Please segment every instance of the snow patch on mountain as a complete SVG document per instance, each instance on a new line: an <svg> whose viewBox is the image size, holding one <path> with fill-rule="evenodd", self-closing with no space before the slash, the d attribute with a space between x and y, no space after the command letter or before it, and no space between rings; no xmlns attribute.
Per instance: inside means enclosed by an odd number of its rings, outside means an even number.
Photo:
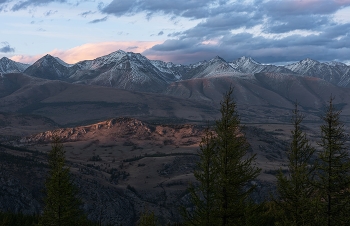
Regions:
<svg viewBox="0 0 350 226"><path fill-rule="evenodd" d="M66 67L71 67L75 65L73 64L69 64L65 62L59 58L58 57L54 57L57 61L57 62Z"/></svg>
<svg viewBox="0 0 350 226"><path fill-rule="evenodd" d="M322 63L308 58L298 62L284 66L278 66L267 64L262 64L250 57L243 56L231 62L227 62L222 58L217 56L208 61L202 61L194 64L186 65L176 64L169 62L165 62L158 60L150 60L138 53L128 52L118 50L107 55L99 57L93 60L87 60L79 62L75 64L68 64L58 58L46 55L24 71L32 76L49 79L57 79L74 83L101 85L133 90L159 92L165 89L170 84L177 81L204 78L230 76L250 79L254 76L243 76L258 73L270 73L282 76L274 79L279 79L283 78L283 74L315 77L323 79L339 86L350 86L350 67L337 61ZM0 64L0 73L4 70Z"/></svg>
<svg viewBox="0 0 350 226"><path fill-rule="evenodd" d="M30 65L17 62L13 61L6 57L4 57L0 59L0 74L5 73L20 73L22 72L30 66Z"/></svg>

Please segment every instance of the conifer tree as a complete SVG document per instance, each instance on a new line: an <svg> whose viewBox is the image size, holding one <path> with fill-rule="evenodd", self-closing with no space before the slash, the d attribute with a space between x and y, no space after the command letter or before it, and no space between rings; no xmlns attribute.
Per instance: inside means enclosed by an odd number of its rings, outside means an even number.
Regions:
<svg viewBox="0 0 350 226"><path fill-rule="evenodd" d="M288 160L288 169L289 173L287 177L281 171L277 176L277 191L279 194L279 199L277 202L277 207L279 207L282 212L282 219L278 219L282 225L293 225L297 226L306 225L312 225L314 222L313 203L312 205L314 192L311 179L314 171L314 167L312 167L310 161L315 151L315 150L310 144L305 134L301 129L301 123L304 117L299 111L297 103L296 102L293 112L292 122L294 127L292 131L292 140L287 154Z"/></svg>
<svg viewBox="0 0 350 226"><path fill-rule="evenodd" d="M341 111L336 110L333 102L334 98L330 97L329 105L322 119L324 123L321 127L321 140L319 145L322 149L318 156L317 172L318 180L316 184L317 192L320 196L319 199L321 200L320 205L321 207L319 217L320 222L319 225L347 225L350 221L350 216L349 212L350 208L350 193L349 189L350 185L350 160L349 153L345 146L346 137L344 131L343 124L341 123L339 118Z"/></svg>
<svg viewBox="0 0 350 226"><path fill-rule="evenodd" d="M232 98L233 89L231 86L229 90L224 96L223 100L220 104L221 119L216 122L215 130L216 134L215 143L215 150L216 154L213 165L214 165L214 171L216 175L215 202L217 209L214 214L217 216L217 222L221 225L246 225L246 214L250 212L247 209L247 205L249 201L250 195L255 187L250 182L258 176L261 170L251 165L255 159L255 155L247 156L249 145L243 133L239 117L237 113L236 104Z"/></svg>
<svg viewBox="0 0 350 226"><path fill-rule="evenodd" d="M50 152L48 161L50 169L49 171L49 175L46 180L45 185L46 196L44 200L44 209L39 221L39 225L46 226L63 226L82 225L86 225L87 221L83 213L80 208L81 201L77 197L77 193L78 191L72 182L69 171L69 168L65 166L65 152L62 144L57 136L53 136L52 148Z"/></svg>
<svg viewBox="0 0 350 226"><path fill-rule="evenodd" d="M214 217L213 212L215 205L214 200L216 175L213 168L213 162L215 155L215 146L213 133L209 130L209 126L205 132L205 136L201 139L200 148L198 153L200 160L197 164L197 168L194 172L194 175L198 183L198 188L192 185L189 190L191 196L191 200L195 207L193 211L191 212L184 211L184 216L187 225L209 226L213 226L217 223Z"/></svg>
<svg viewBox="0 0 350 226"><path fill-rule="evenodd" d="M191 188L191 195L195 208L194 213L188 213L189 220L188 225L220 225L224 226L245 225L249 225L247 214L252 213L252 208L250 196L255 187L250 182L256 178L260 173L260 169L251 165L255 159L255 155L247 156L249 145L243 133L239 117L236 111L236 105L232 98L233 89L231 86L229 91L224 94L223 100L220 104L221 119L215 122L214 135L208 131L202 140L200 148L200 160L198 168L195 172L195 176L199 183L198 188Z"/></svg>

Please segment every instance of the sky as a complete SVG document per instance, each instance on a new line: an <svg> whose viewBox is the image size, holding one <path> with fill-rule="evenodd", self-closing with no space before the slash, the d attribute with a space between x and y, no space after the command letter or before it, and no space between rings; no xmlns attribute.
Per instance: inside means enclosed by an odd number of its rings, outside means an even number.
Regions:
<svg viewBox="0 0 350 226"><path fill-rule="evenodd" d="M242 56L252 57L260 63L282 65L308 58L323 62L330 61L339 61L350 65L350 0L181 0L0 0L0 57L7 57L18 62L33 63L42 56L49 54L60 58L68 63L75 63L82 60L93 59L121 49L128 52L140 53L150 59L183 64L189 64L219 56L230 62Z"/></svg>

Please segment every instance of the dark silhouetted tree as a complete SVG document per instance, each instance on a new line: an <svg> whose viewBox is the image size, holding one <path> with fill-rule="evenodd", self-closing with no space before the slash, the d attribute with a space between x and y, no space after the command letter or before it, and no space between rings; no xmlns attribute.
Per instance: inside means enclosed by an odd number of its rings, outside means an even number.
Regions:
<svg viewBox="0 0 350 226"><path fill-rule="evenodd" d="M313 212L314 208L314 188L312 184L312 177L314 172L314 168L311 163L311 159L315 151L315 149L310 145L305 133L301 130L301 123L304 117L301 114L298 109L298 105L296 103L293 112L292 122L294 127L292 131L292 140L287 154L288 160L288 176L285 176L281 171L277 176L277 189L279 196L279 200L277 200L277 207L281 209L282 213L280 216L279 223L283 225L293 225L297 226L306 225L312 225L314 221L315 212Z"/></svg>
<svg viewBox="0 0 350 226"><path fill-rule="evenodd" d="M194 173L194 175L198 183L198 186L191 185L189 190L191 195L191 200L194 205L193 211L184 211L184 217L187 225L192 225L211 226L217 223L214 217L214 213L215 205L214 201L215 199L215 190L216 174L214 173L213 162L215 155L215 145L213 133L209 130L209 126L205 132L205 136L201 139L200 148L198 154L201 160L197 163L197 167Z"/></svg>
<svg viewBox="0 0 350 226"><path fill-rule="evenodd" d="M252 165L256 155L248 156L247 154L249 146L241 127L239 117L236 111L236 105L232 98L233 89L231 86L229 91L224 94L223 100L220 104L221 119L215 122L214 134L207 132L201 143L200 150L200 161L198 168L195 172L195 176L199 183L198 188L191 188L191 196L195 206L194 213L186 215L192 217L188 224L197 225L247 225L248 215L252 212L250 196L255 187L250 182L256 178L261 170Z"/></svg>
<svg viewBox="0 0 350 226"><path fill-rule="evenodd" d="M316 184L317 193L320 197L320 213L318 217L320 221L318 225L348 225L350 221L350 216L349 212L350 208L350 193L349 189L350 185L350 162L349 153L345 146L346 138L344 131L344 125L341 123L339 118L341 111L336 110L333 102L334 98L330 97L329 105L322 119L324 123L321 127L321 140L318 145L322 148L318 156L317 171L318 180Z"/></svg>
<svg viewBox="0 0 350 226"><path fill-rule="evenodd" d="M46 180L45 185L46 196L44 199L44 209L39 221L39 225L50 226L62 226L83 225L87 225L86 218L80 208L81 201L77 196L78 191L71 180L69 168L65 166L65 152L62 144L57 136L53 136L52 148L50 152L48 161L50 169L49 174Z"/></svg>
<svg viewBox="0 0 350 226"><path fill-rule="evenodd" d="M249 156L247 154L249 146L241 127L239 117L237 113L236 104L232 97L233 89L231 86L229 90L224 96L223 100L220 104L221 119L216 122L215 130L216 134L215 141L215 148L216 156L213 163L215 173L217 178L216 183L216 194L215 203L217 210L215 213L217 217L217 221L221 225L246 225L247 215L251 211L247 208L250 202L250 196L255 187L250 182L256 178L260 174L260 169L252 165L255 160L255 155Z"/></svg>

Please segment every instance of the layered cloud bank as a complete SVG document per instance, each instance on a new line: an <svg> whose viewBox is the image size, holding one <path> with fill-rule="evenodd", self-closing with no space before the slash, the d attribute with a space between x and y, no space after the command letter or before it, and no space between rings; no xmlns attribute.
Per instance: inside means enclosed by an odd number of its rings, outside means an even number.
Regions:
<svg viewBox="0 0 350 226"><path fill-rule="evenodd" d="M45 51L72 63L82 59L93 58L120 49L127 51L140 52L149 58L180 63L191 63L211 58L217 54L228 60L232 60L243 55L251 56L263 63L285 63L309 57L321 61L328 61L335 60L349 63L350 35L350 0L245 0L241 1L221 0L104 0L97 3L82 1L78 4L69 0L40 0L14 1L0 0L0 11L8 13L22 13L26 11L33 16L33 9L42 9L46 7L42 15L52 18L68 7L77 12L68 18L73 23L82 24L90 30L87 36L79 35L78 30L70 29L72 43L78 35L80 44L73 48L58 48L68 50L53 50ZM27 56L31 53L23 54L23 50L10 41L10 36L3 36L0 42L7 43L0 52L0 56L6 54L14 59L30 62L39 56ZM39 27L37 31L49 33L50 27ZM61 5L61 8L51 10L50 5ZM121 35L124 40L141 40L129 42L121 41ZM20 56L14 56L17 50L21 52ZM57 48L53 43L52 49ZM107 48L109 52L102 52ZM92 39L97 40L90 44Z"/></svg>

